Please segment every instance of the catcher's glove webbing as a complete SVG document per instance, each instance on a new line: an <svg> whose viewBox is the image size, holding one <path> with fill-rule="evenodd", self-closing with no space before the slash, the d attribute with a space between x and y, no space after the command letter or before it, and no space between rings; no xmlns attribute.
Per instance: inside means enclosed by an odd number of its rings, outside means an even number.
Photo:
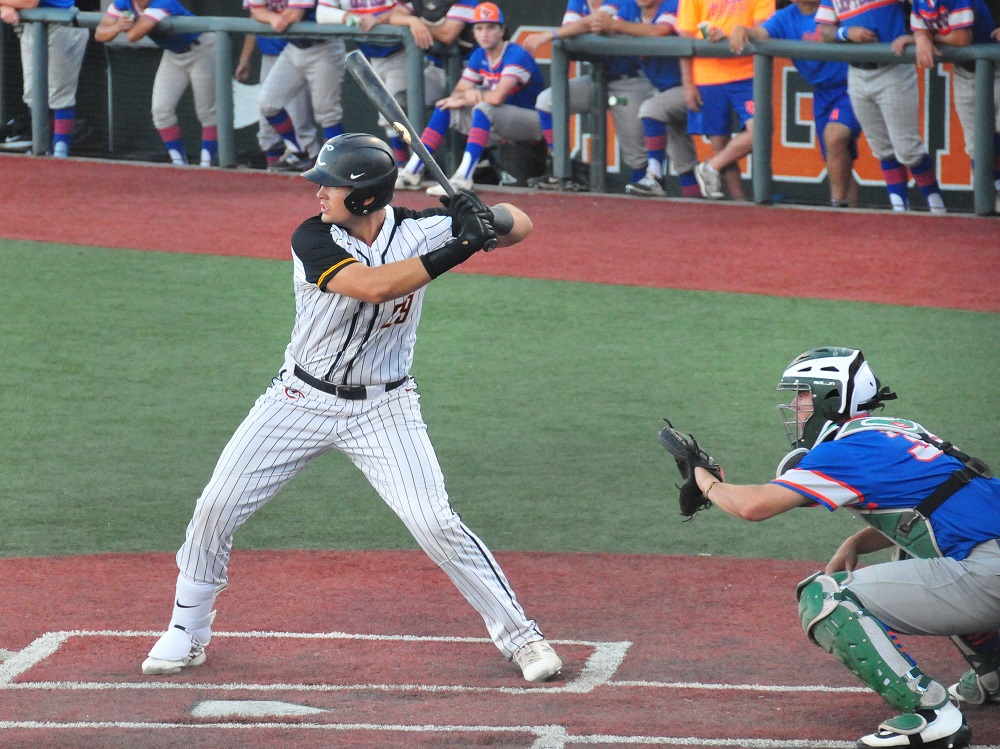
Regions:
<svg viewBox="0 0 1000 749"><path fill-rule="evenodd" d="M694 469L701 466L721 482L723 478L723 471L717 462L700 447L693 436L683 434L673 427L669 419L664 419L667 425L659 430L659 440L675 460L683 483L678 486L680 511L682 515L690 519L699 511L711 506L711 501L703 495L695 479Z"/></svg>

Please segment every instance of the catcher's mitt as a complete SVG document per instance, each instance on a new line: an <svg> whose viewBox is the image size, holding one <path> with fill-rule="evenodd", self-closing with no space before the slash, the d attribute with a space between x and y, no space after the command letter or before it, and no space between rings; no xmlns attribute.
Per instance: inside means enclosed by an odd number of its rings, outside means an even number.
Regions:
<svg viewBox="0 0 1000 749"><path fill-rule="evenodd" d="M711 506L711 501L703 495L695 479L694 468L700 467L705 469L719 480L723 481L723 471L717 462L700 447L693 436L683 434L673 427L669 419L664 419L667 425L659 430L659 440L675 460L683 483L678 486L680 513L690 520L699 511Z"/></svg>

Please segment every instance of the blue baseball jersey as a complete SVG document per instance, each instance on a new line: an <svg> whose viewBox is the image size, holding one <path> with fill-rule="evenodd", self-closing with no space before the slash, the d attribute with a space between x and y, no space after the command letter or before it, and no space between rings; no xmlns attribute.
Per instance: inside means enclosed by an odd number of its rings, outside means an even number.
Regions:
<svg viewBox="0 0 1000 749"><path fill-rule="evenodd" d="M677 58L650 56L640 56L639 61L644 74L660 92L681 84L681 74ZM633 23L643 23L642 10L634 0L620 0L620 2L607 2L602 8L612 10L619 19ZM676 29L678 4L678 0L662 0L656 11L651 23L668 25L671 30Z"/></svg>
<svg viewBox="0 0 1000 749"><path fill-rule="evenodd" d="M816 16L816 23L838 24L846 28L855 27L867 28L875 33L880 43L890 43L900 36L907 33L906 18L901 0L822 0Z"/></svg>
<svg viewBox="0 0 1000 749"><path fill-rule="evenodd" d="M610 56L605 58L609 80L615 80L628 77L635 77L639 75L639 59L635 56ZM592 13L588 0L569 0L562 20L562 26L584 19Z"/></svg>
<svg viewBox="0 0 1000 749"><path fill-rule="evenodd" d="M461 78L480 87L490 90L496 87L502 77L513 77L518 81L518 85L511 94L507 96L504 103L533 110L538 95L544 88L544 80L540 69L533 57L521 46L511 42L507 42L500 57L495 63L491 63L485 50L480 47L473 51Z"/></svg>
<svg viewBox="0 0 1000 749"><path fill-rule="evenodd" d="M256 43L259 50L262 55L276 56L282 51L287 44L287 40L275 37L259 35L256 39Z"/></svg>
<svg viewBox="0 0 1000 749"><path fill-rule="evenodd" d="M339 8L357 17L370 16L391 12L398 4L395 0L321 0L320 4L326 5L333 8ZM374 59L390 56L404 49L402 43L385 45L368 43L357 41L356 45L366 57Z"/></svg>
<svg viewBox="0 0 1000 749"><path fill-rule="evenodd" d="M814 504L832 510L842 507L863 513L867 510L899 510L912 509L962 466L961 462L911 435L888 431L859 431L837 440L822 443L813 448L794 469L787 471L772 482L797 492ZM931 515L930 519L941 553L958 560L965 559L973 547L988 540L1000 538L1000 478L975 478L946 501Z"/></svg>
<svg viewBox="0 0 1000 749"><path fill-rule="evenodd" d="M42 8L47 7L67 9L75 7L75 0L39 0L38 7Z"/></svg>
<svg viewBox="0 0 1000 749"><path fill-rule="evenodd" d="M200 33L183 33L167 32L159 28L159 22L170 16L195 16L177 0L152 0L145 10L140 10L132 4L131 0L114 0L113 4L107 9L107 15L116 18L127 12L133 12L137 18L142 16L152 20L157 24L147 35L151 41L163 49L177 53L182 53L188 51L192 43L199 38Z"/></svg>
<svg viewBox="0 0 1000 749"><path fill-rule="evenodd" d="M910 18L912 30L924 30L933 33L949 34L952 30L972 28L972 43L977 44L990 43L994 41L990 36L996 25L992 13L982 0L914 0Z"/></svg>
<svg viewBox="0 0 1000 749"><path fill-rule="evenodd" d="M821 42L816 28L816 14L806 15L794 3L778 11L761 25L772 38L796 41L806 41ZM848 64L841 62L829 62L801 59L793 59L792 61L802 78L813 87L823 87L833 85L840 85L846 82L848 74Z"/></svg>

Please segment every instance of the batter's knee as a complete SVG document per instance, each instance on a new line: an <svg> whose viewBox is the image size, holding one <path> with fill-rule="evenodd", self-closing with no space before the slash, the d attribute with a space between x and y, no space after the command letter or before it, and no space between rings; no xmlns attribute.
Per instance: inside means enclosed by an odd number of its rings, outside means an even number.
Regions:
<svg viewBox="0 0 1000 749"><path fill-rule="evenodd" d="M481 112L489 121L492 126L495 118L496 106L485 102L480 102L473 107L473 112Z"/></svg>

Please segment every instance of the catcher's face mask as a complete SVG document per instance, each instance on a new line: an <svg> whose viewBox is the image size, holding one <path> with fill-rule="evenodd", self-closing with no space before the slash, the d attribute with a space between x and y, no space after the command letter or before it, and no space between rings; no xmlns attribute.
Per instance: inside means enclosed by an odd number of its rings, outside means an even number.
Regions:
<svg viewBox="0 0 1000 749"><path fill-rule="evenodd" d="M805 389L795 389L790 403L777 405L780 414L783 426L792 448L800 447L804 440L804 434L806 425L814 413L813 396L811 390L804 385Z"/></svg>

